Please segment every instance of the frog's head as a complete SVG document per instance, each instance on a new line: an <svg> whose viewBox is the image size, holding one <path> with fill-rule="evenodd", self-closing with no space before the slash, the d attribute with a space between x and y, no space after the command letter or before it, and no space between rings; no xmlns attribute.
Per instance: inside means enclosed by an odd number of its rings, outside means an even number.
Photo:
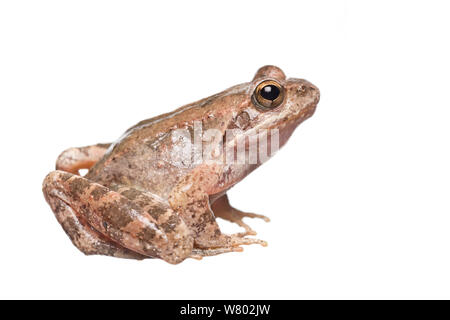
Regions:
<svg viewBox="0 0 450 320"><path fill-rule="evenodd" d="M313 115L320 97L319 89L308 81L302 79L290 78L286 79L284 72L278 67L269 65L263 67L258 70L252 81L241 87L245 93L240 95L244 101L241 101L240 106L234 121L232 121L232 125L242 130L248 134L253 134L257 131L278 129L279 139L279 146L284 145L296 127L306 119Z"/></svg>
<svg viewBox="0 0 450 320"><path fill-rule="evenodd" d="M196 146L194 152L200 150L207 160L213 159L222 160L225 154L227 163L237 160L245 152L248 156L243 164L261 164L285 144L297 126L313 114L320 97L319 89L306 80L286 77L282 70L274 66L264 66L258 70L252 81L234 86L220 93L182 107L169 115L167 122L184 132L176 135L176 139L170 140L179 141L184 149L184 143L188 138L180 139L179 136L188 137L195 142L196 132L203 130L202 148ZM172 147L173 152L177 157L180 153L179 149ZM224 153L217 152L222 146ZM228 155L239 154L228 159ZM261 157L266 152L268 157ZM244 165L245 170L249 169Z"/></svg>

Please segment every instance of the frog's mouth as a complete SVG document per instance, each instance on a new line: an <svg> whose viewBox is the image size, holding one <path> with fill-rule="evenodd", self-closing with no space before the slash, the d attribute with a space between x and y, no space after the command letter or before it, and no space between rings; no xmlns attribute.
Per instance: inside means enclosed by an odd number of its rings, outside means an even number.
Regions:
<svg viewBox="0 0 450 320"><path fill-rule="evenodd" d="M314 113L316 109L317 103L319 101L313 101L308 106L303 109L297 114L293 115L285 120L284 122L277 127L279 131L279 144L280 148L285 144L290 137L294 131L302 122L311 117Z"/></svg>

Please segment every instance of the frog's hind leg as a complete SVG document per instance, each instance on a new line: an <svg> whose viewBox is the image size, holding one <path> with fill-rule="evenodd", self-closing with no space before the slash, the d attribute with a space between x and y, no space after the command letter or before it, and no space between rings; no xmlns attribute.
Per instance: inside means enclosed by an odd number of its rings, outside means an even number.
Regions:
<svg viewBox="0 0 450 320"><path fill-rule="evenodd" d="M247 224L241 220L245 217L254 218L258 218L262 219L267 222L271 220L265 216L252 213L243 212L231 206L228 199L228 197L225 193L224 195L217 199L211 206L215 216L234 223L245 229L245 232L241 233L240 236L252 235L256 235L256 232Z"/></svg>
<svg viewBox="0 0 450 320"><path fill-rule="evenodd" d="M110 145L111 144L98 144L96 145L67 149L60 154L56 162L56 169L68 172L75 174L79 174L79 169L89 169L99 160L103 157Z"/></svg>
<svg viewBox="0 0 450 320"><path fill-rule="evenodd" d="M102 254L131 257L139 259L146 257L158 257L170 263L179 263L191 254L193 246L193 239L188 228L180 218L166 204L148 194L129 187L125 187L115 191L82 177L62 171L54 171L45 178L43 185L43 191L56 216L77 247L82 251L88 254Z"/></svg>
<svg viewBox="0 0 450 320"><path fill-rule="evenodd" d="M94 229L87 223L85 219L77 214L75 210L62 200L56 196L52 196L52 192L46 193L47 201L51 207L58 221L74 245L82 252L87 255L103 255L112 256L120 258L143 259L146 257L118 245Z"/></svg>

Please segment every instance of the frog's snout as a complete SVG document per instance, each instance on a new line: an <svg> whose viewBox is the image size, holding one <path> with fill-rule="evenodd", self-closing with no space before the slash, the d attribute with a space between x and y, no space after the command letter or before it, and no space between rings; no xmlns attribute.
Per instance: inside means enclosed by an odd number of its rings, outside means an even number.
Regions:
<svg viewBox="0 0 450 320"><path fill-rule="evenodd" d="M319 102L320 98L320 91L318 87L306 80L300 80L301 84L298 87L298 94L310 101L307 101L316 104Z"/></svg>
<svg viewBox="0 0 450 320"><path fill-rule="evenodd" d="M320 90L314 85L310 83L309 86L309 91L312 97L312 99L314 104L317 105L320 100Z"/></svg>
<svg viewBox="0 0 450 320"><path fill-rule="evenodd" d="M297 110L294 112L302 115L306 118L312 116L320 99L320 91L318 87L306 80L302 79L289 79L288 83L289 83L290 90L289 90L293 103L293 107Z"/></svg>
<svg viewBox="0 0 450 320"><path fill-rule="evenodd" d="M309 116L311 116L313 115L320 100L320 90L315 86L313 84L309 84L309 86L308 90L310 98L310 102L308 103L307 108L310 114Z"/></svg>

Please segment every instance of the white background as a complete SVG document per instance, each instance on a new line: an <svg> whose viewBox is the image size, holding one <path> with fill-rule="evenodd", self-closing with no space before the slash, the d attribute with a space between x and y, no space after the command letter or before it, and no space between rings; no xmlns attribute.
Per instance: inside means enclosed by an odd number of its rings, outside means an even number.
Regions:
<svg viewBox="0 0 450 320"><path fill-rule="evenodd" d="M2 1L0 5L0 110L1 121L0 298L307 298L450 298L450 190L449 5L444 1L145 1L89 1ZM271 216L273 222L248 221L270 247L247 246L244 252L185 262L175 266L159 260L131 261L97 256L85 257L70 243L41 194L41 184L61 151L69 147L114 141L132 124L250 80L258 67L267 64L279 65L288 76L306 78L321 88L322 98L315 116L300 126L285 147L274 158L236 186L230 193L231 202L238 208ZM225 230L237 231L223 222Z"/></svg>

